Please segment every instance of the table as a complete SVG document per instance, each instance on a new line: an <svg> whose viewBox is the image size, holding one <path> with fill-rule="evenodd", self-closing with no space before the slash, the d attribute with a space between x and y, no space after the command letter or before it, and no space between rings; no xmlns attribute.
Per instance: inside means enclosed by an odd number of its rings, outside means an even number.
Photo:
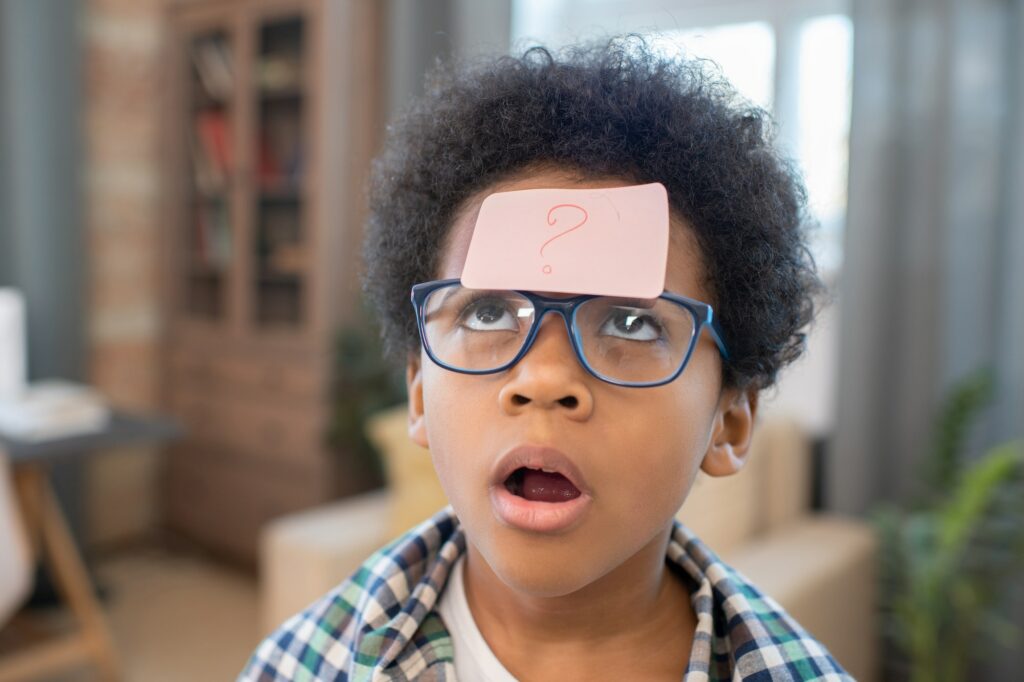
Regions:
<svg viewBox="0 0 1024 682"><path fill-rule="evenodd" d="M121 679L119 663L109 628L89 578L84 562L71 534L49 478L49 465L56 460L87 457L103 450L134 445L155 445L180 437L181 428L176 421L161 415L128 413L115 410L103 431L38 442L27 442L0 435L0 450L5 452L11 461L15 488L33 553L44 560L78 624L78 629L70 634L0 658L0 681L33 679L85 662L94 663L105 680Z"/></svg>

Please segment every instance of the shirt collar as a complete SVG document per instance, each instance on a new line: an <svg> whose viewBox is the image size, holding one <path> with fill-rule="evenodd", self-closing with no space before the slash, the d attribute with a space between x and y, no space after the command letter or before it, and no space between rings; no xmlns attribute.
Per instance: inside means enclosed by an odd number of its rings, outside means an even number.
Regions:
<svg viewBox="0 0 1024 682"><path fill-rule="evenodd" d="M450 505L379 553L393 563L392 570L377 580L386 582L393 596L392 603L366 616L368 630L358 646L362 653L378 657L378 668L385 670L397 662L406 648L412 643L427 614L434 610L440 593L446 585L455 562L465 551L465 537L463 529ZM709 570L724 577L719 560L692 532L674 519L665 559L682 570L697 588L691 592L691 602L698 618L689 670L709 672L714 650L724 648L714 642L714 592Z"/></svg>

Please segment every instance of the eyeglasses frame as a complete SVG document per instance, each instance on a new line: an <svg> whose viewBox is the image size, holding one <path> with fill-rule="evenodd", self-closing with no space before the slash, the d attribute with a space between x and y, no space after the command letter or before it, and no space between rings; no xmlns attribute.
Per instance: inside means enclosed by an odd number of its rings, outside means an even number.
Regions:
<svg viewBox="0 0 1024 682"><path fill-rule="evenodd" d="M414 308L420 340L430 359L436 364L451 371L472 375L492 374L507 370L519 362L532 347L545 315L552 311L561 316L566 327L572 348L580 364L593 376L607 383L619 386L640 388L660 386L674 381L687 366L700 337L703 328L707 327L723 358L728 361L728 354L711 305L666 290L657 297L685 307L694 316L695 328L683 359L673 374L665 379L653 382L625 382L603 376L589 364L582 351L582 342L576 322L577 308L583 303L602 295L583 294L567 298L551 298L531 291L511 290L529 300L534 308L534 320L521 349L516 356L502 366L487 370L471 370L452 366L438 359L428 343L425 328L425 305L428 295L437 290L461 283L461 279L453 278L424 282L413 285L411 289L411 301Z"/></svg>

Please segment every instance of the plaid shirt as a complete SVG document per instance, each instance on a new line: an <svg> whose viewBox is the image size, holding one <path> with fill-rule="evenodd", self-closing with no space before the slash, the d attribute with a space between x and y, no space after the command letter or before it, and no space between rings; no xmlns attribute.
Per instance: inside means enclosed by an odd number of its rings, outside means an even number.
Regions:
<svg viewBox="0 0 1024 682"><path fill-rule="evenodd" d="M372 555L352 576L286 623L259 645L238 680L244 682L327 680L425 680L456 681L451 638L435 608L455 560L465 551L465 535L450 505ZM705 680L819 680L848 682L852 679L827 652L772 599L760 593L740 573L721 562L689 529L676 520L667 550L667 560L677 565L699 585L694 604L698 624L685 677L686 682Z"/></svg>

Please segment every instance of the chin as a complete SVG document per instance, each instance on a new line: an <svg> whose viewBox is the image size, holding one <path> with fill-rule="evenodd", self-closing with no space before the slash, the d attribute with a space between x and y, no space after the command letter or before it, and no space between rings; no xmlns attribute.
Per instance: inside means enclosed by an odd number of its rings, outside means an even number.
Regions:
<svg viewBox="0 0 1024 682"><path fill-rule="evenodd" d="M600 578L606 571L598 570L601 563L596 557L583 556L574 550L568 557L565 552L566 544L560 548L546 543L530 546L518 543L507 543L499 540L498 547L480 548L482 556L498 579L510 589L520 594L540 598L560 597L579 591Z"/></svg>

